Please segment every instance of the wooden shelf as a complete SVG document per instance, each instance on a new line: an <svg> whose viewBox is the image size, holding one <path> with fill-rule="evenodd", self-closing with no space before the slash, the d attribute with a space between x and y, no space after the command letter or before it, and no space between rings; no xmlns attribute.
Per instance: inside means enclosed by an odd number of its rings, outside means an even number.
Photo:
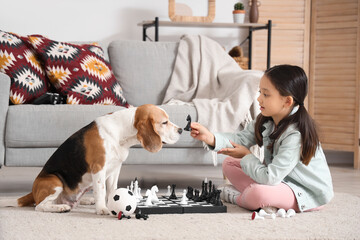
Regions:
<svg viewBox="0 0 360 240"><path fill-rule="evenodd" d="M159 25L159 27L182 27L211 28L247 28L251 27L256 28L260 27L263 28L267 28L267 24L255 23L223 23L195 22L182 22L162 21L158 21ZM155 20L152 20L148 21L144 21L136 25L141 26L155 24Z"/></svg>

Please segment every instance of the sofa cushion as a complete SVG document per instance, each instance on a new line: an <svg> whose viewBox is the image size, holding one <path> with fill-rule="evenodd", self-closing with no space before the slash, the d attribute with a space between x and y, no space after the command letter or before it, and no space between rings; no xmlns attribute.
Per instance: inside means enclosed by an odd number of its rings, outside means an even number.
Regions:
<svg viewBox="0 0 360 240"><path fill-rule="evenodd" d="M86 105L63 105L18 105L9 107L7 117L7 123L5 137L5 141L6 147L58 147L65 140L78 130L93 121L96 117L125 108L118 106Z"/></svg>
<svg viewBox="0 0 360 240"><path fill-rule="evenodd" d="M5 137L5 142L6 148L54 148L58 147L69 137L78 130L93 121L96 117L125 108L117 106L83 105L17 105L8 107L7 122ZM184 106L164 105L160 106L170 115L170 120L182 128L187 124L186 117L189 113L195 122L197 118L196 108L189 106ZM178 147L203 147L200 142L193 139L188 132L183 132L179 141L173 145L164 145L165 148ZM135 147L140 147L140 145Z"/></svg>
<svg viewBox="0 0 360 240"><path fill-rule="evenodd" d="M29 41L35 50L40 56L44 64L45 71L51 83L57 90L60 93L67 96L67 104L92 104L111 105L128 106L128 104L123 96L121 86L116 80L109 63L104 58L104 53L101 47L95 44L85 44L79 45L70 43L54 41L40 35L30 35Z"/></svg>
<svg viewBox="0 0 360 240"><path fill-rule="evenodd" d="M114 41L109 44L108 50L110 62L116 78L120 83L123 88L124 94L125 97L130 104L136 106L149 103L158 105L162 103L168 86L174 65L178 47L178 43L174 42L153 42L131 41Z"/></svg>
<svg viewBox="0 0 360 240"><path fill-rule="evenodd" d="M40 63L35 55L35 53L21 36L16 34L3 31L0 30L0 71L8 75L11 79L10 94L10 101L14 104L30 103L48 91L48 81L42 68Z"/></svg>

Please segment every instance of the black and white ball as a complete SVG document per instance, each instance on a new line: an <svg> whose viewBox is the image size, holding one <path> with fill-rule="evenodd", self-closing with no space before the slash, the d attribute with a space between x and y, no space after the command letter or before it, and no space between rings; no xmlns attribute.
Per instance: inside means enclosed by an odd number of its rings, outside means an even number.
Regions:
<svg viewBox="0 0 360 240"><path fill-rule="evenodd" d="M121 188L114 190L109 196L107 206L113 216L117 217L120 211L126 216L132 215L131 214L135 211L137 204L136 198L131 191L125 188Z"/></svg>

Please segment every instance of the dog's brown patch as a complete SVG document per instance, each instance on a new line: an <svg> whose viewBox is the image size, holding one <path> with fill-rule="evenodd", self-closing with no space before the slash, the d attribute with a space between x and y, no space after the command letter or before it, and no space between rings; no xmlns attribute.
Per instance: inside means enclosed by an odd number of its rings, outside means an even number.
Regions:
<svg viewBox="0 0 360 240"><path fill-rule="evenodd" d="M89 172L94 174L102 170L105 164L105 155L104 142L102 138L100 137L97 125L95 123L84 135L85 158L85 159L88 164L89 168Z"/></svg>
<svg viewBox="0 0 360 240"><path fill-rule="evenodd" d="M56 176L51 174L47 175L43 175L41 172L38 177L35 180L33 186L32 192L35 203L37 205L43 201L46 197L55 193L55 188L58 187L63 187L63 185L60 179Z"/></svg>

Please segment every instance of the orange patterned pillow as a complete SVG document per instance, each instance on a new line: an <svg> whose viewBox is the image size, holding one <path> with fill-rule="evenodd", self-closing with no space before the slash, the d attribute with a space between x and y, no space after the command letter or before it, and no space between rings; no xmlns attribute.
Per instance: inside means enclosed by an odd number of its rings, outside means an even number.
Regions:
<svg viewBox="0 0 360 240"><path fill-rule="evenodd" d="M112 71L110 64L105 60L102 48L94 44L84 44L80 45L63 42L54 41L40 35L32 35L27 37L29 42L41 58L44 64L45 71L51 83L57 90L61 94L67 96L67 104L89 104L116 105L128 107L129 105L123 96L122 88L116 79Z"/></svg>
<svg viewBox="0 0 360 240"><path fill-rule="evenodd" d="M49 88L49 84L40 62L39 62L35 53L31 48L26 41L28 39L16 34L3 31L0 30L0 71L8 75L11 79L10 92L10 99L11 103L15 104L32 103L37 98L47 92Z"/></svg>

